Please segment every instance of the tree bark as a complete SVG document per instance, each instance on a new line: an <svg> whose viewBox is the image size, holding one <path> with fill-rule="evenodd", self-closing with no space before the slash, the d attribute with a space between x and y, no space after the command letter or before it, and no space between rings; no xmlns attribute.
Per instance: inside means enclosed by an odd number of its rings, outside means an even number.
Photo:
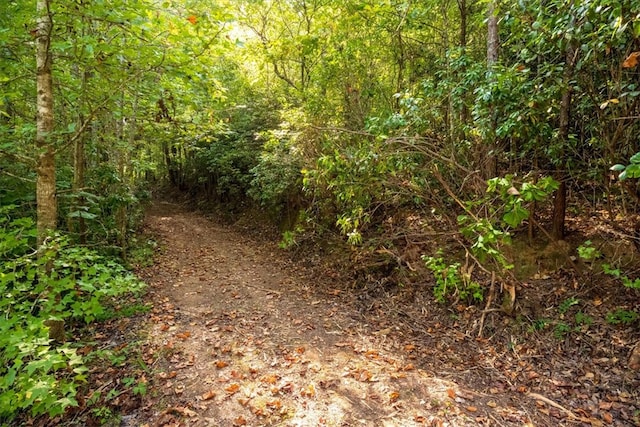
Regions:
<svg viewBox="0 0 640 427"><path fill-rule="evenodd" d="M490 68L496 64L498 60L499 44L498 23L496 7L496 0L490 0L488 7L487 47L487 66Z"/></svg>
<svg viewBox="0 0 640 427"><path fill-rule="evenodd" d="M491 123L491 128L489 133L489 137L485 142L481 155L481 172L484 179L490 179L498 175L497 158L499 147L496 137L497 118L495 116L495 109L492 105L489 112ZM491 0L488 5L487 44L487 68L491 79L493 79L492 70L498 61L499 44L498 21L496 7L496 0Z"/></svg>
<svg viewBox="0 0 640 427"><path fill-rule="evenodd" d="M37 213L37 224L38 244L42 243L48 234L56 229L57 219L56 185L55 166L55 151L52 138L54 128L53 107L52 58L50 50L52 26L52 20L49 5L49 0L37 0L36 55L36 85L37 93L36 144L38 155L36 169L37 174L36 191Z"/></svg>
<svg viewBox="0 0 640 427"><path fill-rule="evenodd" d="M85 139L83 135L76 140L74 147L74 154L73 161L74 165L73 190L76 195L75 202L73 208L78 212L84 205L85 199L77 194L81 192L85 184L85 170L86 166L85 147ZM77 218L77 232L79 236L79 240L81 244L86 244L86 239L87 229L84 217L80 214ZM82 115L79 120L83 121Z"/></svg>
<svg viewBox="0 0 640 427"><path fill-rule="evenodd" d="M566 181L566 164L564 158L564 146L569 142L569 137L572 95L571 80L573 77L575 66L577 52L573 41L568 43L565 54L565 65L563 73L563 89L561 100L559 118L559 143L563 148L559 151L560 160L556 177L560 184L554 198L554 205L552 231L552 235L555 240L563 240L565 235L566 198L567 194Z"/></svg>
<svg viewBox="0 0 640 427"><path fill-rule="evenodd" d="M459 45L462 54L466 56L467 44L467 17L469 8L467 4L467 0L457 0L458 7L460 15L460 22ZM460 112L460 128L458 131L458 138L465 140L466 136L465 128L469 121L469 109L467 105L467 96L463 96L461 109ZM460 71L466 71L465 69Z"/></svg>

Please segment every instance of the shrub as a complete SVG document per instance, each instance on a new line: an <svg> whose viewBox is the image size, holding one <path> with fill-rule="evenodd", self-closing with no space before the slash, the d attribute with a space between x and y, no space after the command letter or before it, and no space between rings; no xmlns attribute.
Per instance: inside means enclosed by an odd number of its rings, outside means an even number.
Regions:
<svg viewBox="0 0 640 427"><path fill-rule="evenodd" d="M78 386L85 381L85 369L82 358L71 344L54 343L49 336L49 321L64 321L68 324L92 322L103 315L109 302L127 293L142 291L143 284L116 262L103 257L88 249L70 246L67 238L56 236L49 239L38 250L31 250L35 234L33 221L28 218L11 219L6 207L0 219L0 287L0 314L4 320L0 324L0 419L10 420L22 411L28 411L34 415L47 414L52 417L63 413L67 407L78 405L75 397Z"/></svg>

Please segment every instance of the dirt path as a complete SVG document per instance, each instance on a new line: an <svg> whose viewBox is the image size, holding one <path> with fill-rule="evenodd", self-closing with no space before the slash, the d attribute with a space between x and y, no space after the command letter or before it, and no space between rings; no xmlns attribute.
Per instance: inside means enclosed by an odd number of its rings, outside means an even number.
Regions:
<svg viewBox="0 0 640 427"><path fill-rule="evenodd" d="M207 426L333 426L494 425L489 408L477 408L478 394L438 377L436 372L420 369L412 363L413 346L394 346L388 330L370 331L370 327L357 321L357 316L341 304L338 291L309 279L248 238L175 205L166 203L156 203L149 213L146 227L158 237L162 252L155 266L144 273L155 305L149 335L159 357L154 365L146 413L135 420L152 426L171 425Z"/></svg>

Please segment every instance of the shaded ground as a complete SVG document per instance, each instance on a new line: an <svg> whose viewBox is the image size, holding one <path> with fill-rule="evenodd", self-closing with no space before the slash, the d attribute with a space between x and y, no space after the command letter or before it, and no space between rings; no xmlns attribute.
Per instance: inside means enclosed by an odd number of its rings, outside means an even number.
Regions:
<svg viewBox="0 0 640 427"><path fill-rule="evenodd" d="M536 342L536 335L491 334L507 325L497 315L487 319L485 340L465 330L480 318L477 308L459 308L449 312L430 303L428 293L387 292L383 285L352 293L337 271L314 269L325 274L319 278L296 263L283 260L274 247L217 224L177 204L156 203L148 214L146 227L158 240L162 249L155 265L139 273L149 283L154 304L148 334L155 357L147 395L139 412L125 417L125 425L264 426L393 426L431 425L437 426L496 425L633 425L638 422L638 374L624 370L620 359L623 346L615 343L616 336L607 337L605 347L589 337L578 347L547 349Z"/></svg>

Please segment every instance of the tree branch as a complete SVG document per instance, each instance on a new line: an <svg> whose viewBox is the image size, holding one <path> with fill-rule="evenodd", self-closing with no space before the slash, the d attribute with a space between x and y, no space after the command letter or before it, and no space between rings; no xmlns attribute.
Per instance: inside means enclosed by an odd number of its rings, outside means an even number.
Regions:
<svg viewBox="0 0 640 427"><path fill-rule="evenodd" d="M11 153L4 150L0 149L0 156L4 156L17 161L21 163L25 164L31 167L35 167L36 163L36 159L18 154L14 153Z"/></svg>
<svg viewBox="0 0 640 427"><path fill-rule="evenodd" d="M30 183L35 184L36 181L32 179L27 178L18 176L7 171L1 168L0 169L0 174L6 175L15 179L19 179L18 180Z"/></svg>

